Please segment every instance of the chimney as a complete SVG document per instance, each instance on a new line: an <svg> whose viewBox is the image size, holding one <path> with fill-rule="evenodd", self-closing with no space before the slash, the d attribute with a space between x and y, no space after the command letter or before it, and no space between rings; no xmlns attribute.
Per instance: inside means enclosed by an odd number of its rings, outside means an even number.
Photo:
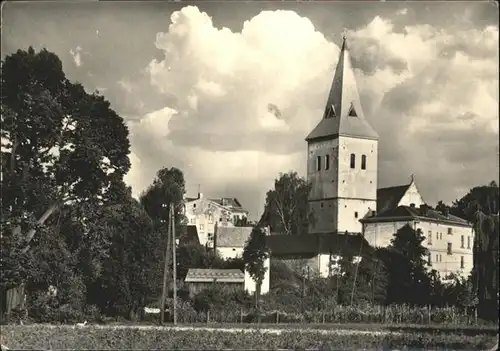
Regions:
<svg viewBox="0 0 500 351"><path fill-rule="evenodd" d="M446 207L443 211L444 216L447 218L449 218L449 208Z"/></svg>
<svg viewBox="0 0 500 351"><path fill-rule="evenodd" d="M415 203L410 203L410 208L415 208Z"/></svg>
<svg viewBox="0 0 500 351"><path fill-rule="evenodd" d="M198 199L199 199L203 198L203 193L199 192L198 192Z"/></svg>
<svg viewBox="0 0 500 351"><path fill-rule="evenodd" d="M421 215L426 216L427 214L427 205L425 204L421 204L420 207Z"/></svg>

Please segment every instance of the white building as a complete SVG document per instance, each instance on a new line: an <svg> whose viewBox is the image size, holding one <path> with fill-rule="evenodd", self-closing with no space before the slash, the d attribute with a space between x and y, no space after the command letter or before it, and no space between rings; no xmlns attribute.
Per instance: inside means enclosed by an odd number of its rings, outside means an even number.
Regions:
<svg viewBox="0 0 500 351"><path fill-rule="evenodd" d="M215 231L214 249L219 256L225 259L241 258L243 254L244 248L251 234L253 227L238 227L218 226L217 224ZM269 291L270 285L270 260L268 257L263 265L267 268L261 288L261 294L265 294ZM245 290L249 292L255 291L256 287L255 282L245 270ZM269 234L269 230L267 227L266 230L267 235Z"/></svg>
<svg viewBox="0 0 500 351"><path fill-rule="evenodd" d="M428 261L431 268L437 270L443 279L451 273L460 275L465 277L469 275L473 267L473 250L474 232L471 224L464 220L452 215L447 211L441 212L431 209L426 205L418 191L414 179L407 185L378 189L378 209L376 213L361 220L364 235L367 241L374 247L384 247L389 245L393 236L399 229L408 224L415 230L420 229L425 238L423 244L429 251Z"/></svg>
<svg viewBox="0 0 500 351"><path fill-rule="evenodd" d="M300 257L303 262L305 253L312 256L308 258L310 265L322 275L332 274L328 270L335 256L331 251L334 244L340 245L342 236L363 233L369 244L376 246L386 246L397 230L408 222L416 229L421 229L427 237L425 244L431 252L429 259L430 265L443 275L452 272L468 275L472 267L472 252L473 232L470 224L459 218L429 210L421 196L413 180L408 186L377 189L378 157L378 133L367 123L360 99L347 45L344 38L338 62L321 120L307 137L307 178L312 187L308 200L310 210L314 215L315 220L309 225L309 237L297 243L293 253L279 247L286 244L276 239L273 248L273 257L285 258L289 255ZM307 250L308 240L315 245Z"/></svg>
<svg viewBox="0 0 500 351"><path fill-rule="evenodd" d="M248 212L244 209L236 198L229 198L211 199L204 197L202 193L199 193L197 198L185 198L185 216L189 225L196 225L200 243L202 245L213 247L213 237L216 225L220 227L229 226L234 226L235 221L248 218Z"/></svg>

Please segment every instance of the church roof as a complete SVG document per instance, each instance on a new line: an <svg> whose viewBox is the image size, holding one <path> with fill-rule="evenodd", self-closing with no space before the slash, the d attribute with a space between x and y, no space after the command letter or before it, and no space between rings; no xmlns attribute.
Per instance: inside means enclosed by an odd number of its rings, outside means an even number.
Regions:
<svg viewBox="0 0 500 351"><path fill-rule="evenodd" d="M272 257L283 257L299 255L312 257L321 254L331 254L338 255L349 254L354 256L359 255L360 247L364 253L371 252L372 249L366 240L359 234L320 233L314 234L286 235L286 234L271 235L266 237L266 243L270 250Z"/></svg>
<svg viewBox="0 0 500 351"><path fill-rule="evenodd" d="M411 185L411 183L408 184L390 187L382 188L377 189L377 211L378 213L393 209L397 207L401 199Z"/></svg>
<svg viewBox="0 0 500 351"><path fill-rule="evenodd" d="M372 139L378 139L378 135L372 128L365 119L357 87L355 76L353 71L345 38L344 38L338 63L328 97L323 117L319 123L307 137L306 140L320 139L320 138L340 136L348 136Z"/></svg>
<svg viewBox="0 0 500 351"><path fill-rule="evenodd" d="M247 241L250 236L253 229L254 228L250 226L246 227L229 227L219 226L216 228L215 239L215 244L217 248L224 247L234 247L241 248L245 247Z"/></svg>

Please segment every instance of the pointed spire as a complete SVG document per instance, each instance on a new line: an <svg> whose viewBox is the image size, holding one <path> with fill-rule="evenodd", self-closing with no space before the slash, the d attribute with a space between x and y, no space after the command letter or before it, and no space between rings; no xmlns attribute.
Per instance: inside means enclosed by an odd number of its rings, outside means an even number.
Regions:
<svg viewBox="0 0 500 351"><path fill-rule="evenodd" d="M372 139L378 139L378 135L366 121L360 100L355 77L350 58L347 42L347 39L344 33L343 41L337 65L325 108L324 117L316 127L305 140L327 137L340 136L339 135ZM330 113L333 109L334 113Z"/></svg>

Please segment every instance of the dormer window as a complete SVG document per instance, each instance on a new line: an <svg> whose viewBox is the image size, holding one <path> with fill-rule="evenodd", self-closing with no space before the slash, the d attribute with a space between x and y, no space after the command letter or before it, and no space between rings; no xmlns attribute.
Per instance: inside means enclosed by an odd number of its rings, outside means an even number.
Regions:
<svg viewBox="0 0 500 351"><path fill-rule="evenodd" d="M325 112L325 119L330 118L336 117L336 114L334 105L333 104L329 106L328 106Z"/></svg>
<svg viewBox="0 0 500 351"><path fill-rule="evenodd" d="M349 117L358 117L354 107L352 103L351 104L348 114Z"/></svg>

